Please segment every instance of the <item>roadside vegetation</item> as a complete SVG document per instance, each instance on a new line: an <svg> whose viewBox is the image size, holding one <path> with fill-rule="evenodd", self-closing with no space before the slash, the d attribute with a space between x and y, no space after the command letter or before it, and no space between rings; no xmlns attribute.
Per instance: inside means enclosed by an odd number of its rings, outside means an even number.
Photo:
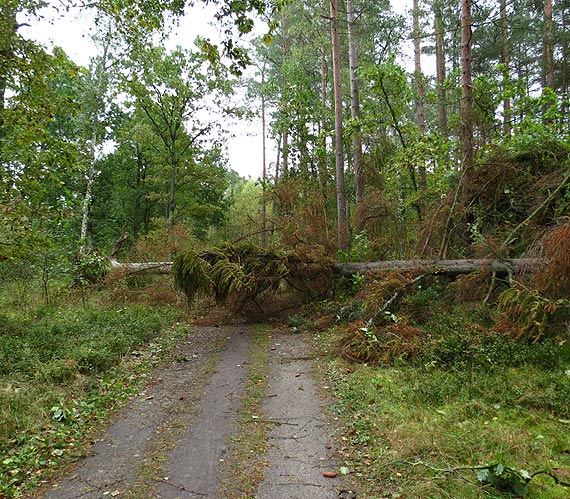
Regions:
<svg viewBox="0 0 570 499"><path fill-rule="evenodd" d="M368 321L395 291L408 285L412 278L400 274L357 276L344 284L341 298L321 304L316 318L303 324L314 334L316 347L327 352L326 377L334 389L333 415L345 424L339 443L341 465L347 467L363 498L493 498L524 497L558 499L570 495L570 312L567 299L554 298L544 286L539 293L543 272L510 288L501 287L493 293L489 304L483 303L491 277L481 272L452 280L437 276L407 288L402 297L372 322ZM558 286L560 282L551 278L549 286ZM516 295L517 311L510 301Z"/></svg>
<svg viewBox="0 0 570 499"><path fill-rule="evenodd" d="M54 282L51 292L51 304L46 306L37 281L32 278L25 280L4 280L0 306L0 498L18 497L31 486L43 483L57 468L82 454L93 429L105 422L123 402L140 389L149 370L158 363L171 344L187 333L187 326L178 322L184 309L165 305L142 304L140 298L141 289L130 289L125 285L101 292L94 288L80 290L66 282ZM129 296L138 296L138 300L125 299ZM162 287L155 282L155 292Z"/></svg>

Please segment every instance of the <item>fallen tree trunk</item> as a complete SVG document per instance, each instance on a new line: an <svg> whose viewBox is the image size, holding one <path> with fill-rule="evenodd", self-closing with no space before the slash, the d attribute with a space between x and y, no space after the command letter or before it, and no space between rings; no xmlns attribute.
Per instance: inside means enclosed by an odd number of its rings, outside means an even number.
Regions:
<svg viewBox="0 0 570 499"><path fill-rule="evenodd" d="M392 271L417 271L417 273L455 276L470 273L480 269L488 269L490 273L508 275L535 267L539 263L540 259L523 258L525 259L506 259L502 260L484 259L438 260L402 260L361 263L339 263L334 265L334 270L341 275L349 277L357 273Z"/></svg>
<svg viewBox="0 0 570 499"><path fill-rule="evenodd" d="M129 263L121 263L114 259L109 260L112 269L129 274L139 273L168 274L172 272L172 262L151 262Z"/></svg>
<svg viewBox="0 0 570 499"><path fill-rule="evenodd" d="M511 275L519 271L524 271L536 267L541 260L533 258L523 258L521 259L506 259L500 260L486 259L436 260L400 260L373 262L345 263L338 263L333 265L333 270L340 275L349 277L357 273L363 274L369 272L398 271L416 271L423 274L456 276L470 273L483 268L496 275ZM159 274L167 274L172 272L172 262L157 262L123 263L110 259L111 268L128 273L137 273L141 272Z"/></svg>

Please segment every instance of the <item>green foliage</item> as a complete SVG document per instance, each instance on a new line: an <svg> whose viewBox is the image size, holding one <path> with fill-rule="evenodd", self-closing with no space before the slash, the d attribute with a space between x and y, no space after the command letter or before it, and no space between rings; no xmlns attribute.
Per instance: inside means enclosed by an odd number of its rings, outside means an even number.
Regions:
<svg viewBox="0 0 570 499"><path fill-rule="evenodd" d="M77 280L91 284L98 284L102 283L110 268L110 264L107 258L94 252L87 255L80 256L76 262L74 268L74 273Z"/></svg>
<svg viewBox="0 0 570 499"><path fill-rule="evenodd" d="M352 236L350 244L350 249L347 251L339 251L338 255L340 262L364 262L369 260L370 256L371 245L365 230Z"/></svg>
<svg viewBox="0 0 570 499"><path fill-rule="evenodd" d="M163 329L171 324L177 313L170 309L153 309L137 306L125 306L119 309L75 309L69 306L61 310L45 310L41 317L29 319L13 312L0 315L0 451L0 496L17 497L31 484L46 478L58 464L66 460L77 451L74 447L92 425L105 419L112 407L135 392L138 386L136 372L122 371L121 360L135 349L142 349L142 345L158 338ZM139 369L148 368L152 355L141 355Z"/></svg>
<svg viewBox="0 0 570 499"><path fill-rule="evenodd" d="M569 396L570 378L567 373L570 362L568 350L553 342L549 346L551 363L545 357L532 359L547 343L526 346L509 338L498 337L493 344L477 338L482 332L464 327L466 316L459 318L440 317L440 330L428 338L434 352L456 360L444 363L423 355L417 361L396 363L395 367L376 367L372 364L349 364L336 358L329 361L329 378L335 393L337 415L347 427L341 439L345 442L343 463L357 476L365 476L360 493L366 497L394 495L441 498L450 497L477 498L487 494L503 498L527 492L529 496L553 499L567 496L567 490L548 472L552 479L540 480L540 472L531 474L523 470L564 470L570 463L564 451L570 443L567 437L568 404L563 401ZM339 328L336 332L318 335L317 343L327 350L341 340L345 332ZM455 329L454 354L443 342ZM468 335L468 341L458 344L462 335ZM471 342L478 346L462 351Z"/></svg>
<svg viewBox="0 0 570 499"><path fill-rule="evenodd" d="M184 253L178 254L174 260L172 270L174 278L174 284L180 291L184 292L190 302L195 298L197 293L207 294L211 289L213 284L208 274L211 269L211 264L207 261L199 256L196 252L189 250Z"/></svg>
<svg viewBox="0 0 570 499"><path fill-rule="evenodd" d="M265 297L278 290L283 286L287 286L304 295L311 297L315 293L322 292L321 287L326 286L330 277L330 267L328 261L319 262L309 261L297 254L266 250L249 244L235 246L229 244L200 254L190 251L177 255L173 264L175 284L191 301L198 294L214 293L217 303L223 303L232 298L238 304L253 303L259 307L258 299Z"/></svg>
<svg viewBox="0 0 570 499"><path fill-rule="evenodd" d="M477 474L477 480L484 486L489 485L501 491L514 494L517 497L526 497L529 492L527 485L531 478L530 474L527 470L514 469L506 466L500 463L489 465L488 468L481 469Z"/></svg>

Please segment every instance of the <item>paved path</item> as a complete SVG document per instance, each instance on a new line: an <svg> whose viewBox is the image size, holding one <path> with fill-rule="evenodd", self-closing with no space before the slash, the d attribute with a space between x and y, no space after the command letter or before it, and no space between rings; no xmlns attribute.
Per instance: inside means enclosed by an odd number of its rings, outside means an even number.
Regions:
<svg viewBox="0 0 570 499"><path fill-rule="evenodd" d="M242 327L235 329L223 352L216 372L205 389L195 424L180 436L179 445L168 457L168 480L161 482L157 489L157 497L164 499L182 499L214 497L220 481L219 464L226 452L226 444L235 429L240 400L243 389L248 358L249 337L247 328Z"/></svg>
<svg viewBox="0 0 570 499"><path fill-rule="evenodd" d="M267 417L280 423L275 425L269 436L271 447L264 459L270 463L266 473L266 479L261 483L256 498L261 499L332 499L338 497L339 478L324 478L322 472L333 471L337 468L332 458L330 432L324 419L320 400L316 392L312 372L312 362L307 344L300 334L281 334L274 337L270 375L270 392L264 407Z"/></svg>
<svg viewBox="0 0 570 499"><path fill-rule="evenodd" d="M173 361L155 372L151 386L127 406L71 473L57 481L44 495L34 495L43 499L104 499L112 496L121 499L171 499L216 498L228 444L235 435L240 404L246 378L251 345L249 328L244 325L223 328L193 327L188 338L173 355L174 359L184 358L187 362ZM312 363L310 351L302 335L268 329L270 335L269 391L263 407L265 419L273 421L268 437L270 448L259 459L268 463L263 481L259 485L255 499L337 499L342 485L340 478L324 478L322 472L338 470L333 458L331 431L327 426L312 374ZM220 343L224 343L217 366L208 377L203 368L217 356Z"/></svg>

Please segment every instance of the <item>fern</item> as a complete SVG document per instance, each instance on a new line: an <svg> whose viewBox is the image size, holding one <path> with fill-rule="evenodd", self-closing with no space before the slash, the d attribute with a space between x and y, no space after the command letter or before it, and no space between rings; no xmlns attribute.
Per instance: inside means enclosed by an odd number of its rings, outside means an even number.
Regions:
<svg viewBox="0 0 570 499"><path fill-rule="evenodd" d="M524 338L534 343L540 340L544 335L550 318L560 309L570 306L570 300L566 299L560 299L556 300L545 297L537 290L533 290L523 287L514 287L504 291L499 298L499 306L501 311L508 316L510 322L514 324L515 328L514 335L516 339L520 339Z"/></svg>
<svg viewBox="0 0 570 499"><path fill-rule="evenodd" d="M212 288L212 281L210 277L212 267L209 262L193 251L188 251L178 255L173 262L174 283L176 288L184 292L190 302L194 299L197 294L206 294L210 292Z"/></svg>

